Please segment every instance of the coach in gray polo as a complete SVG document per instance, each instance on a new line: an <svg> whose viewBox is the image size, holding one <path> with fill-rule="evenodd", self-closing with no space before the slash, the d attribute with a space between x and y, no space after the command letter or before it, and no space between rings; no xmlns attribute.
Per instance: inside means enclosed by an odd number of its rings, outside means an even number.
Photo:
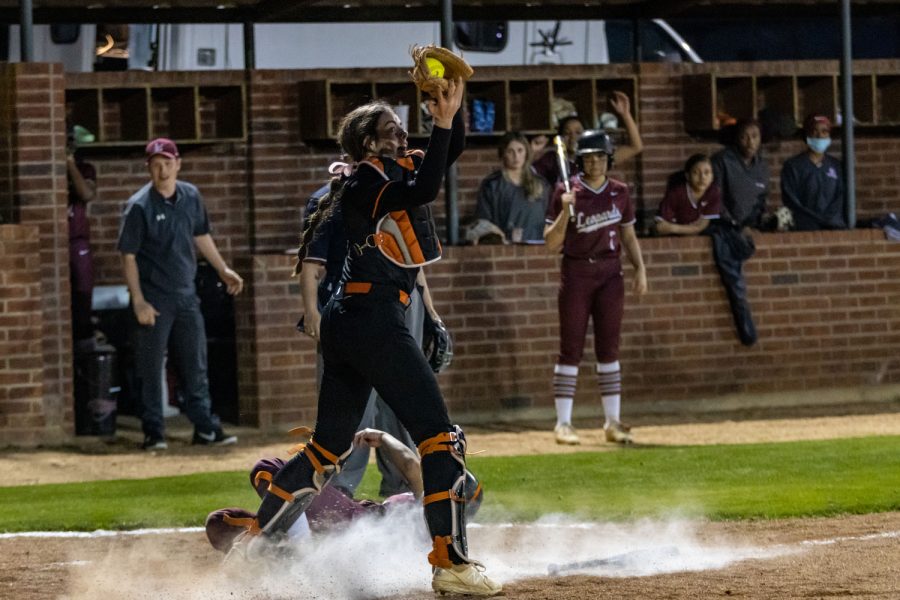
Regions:
<svg viewBox="0 0 900 600"><path fill-rule="evenodd" d="M197 268L196 250L213 266L231 294L239 294L243 287L243 279L227 266L210 234L209 220L200 193L193 184L177 180L182 161L175 143L164 138L151 141L146 148L146 158L151 181L128 200L123 217L118 243L133 310L139 324L135 336L135 365L137 390L142 404L142 426L145 437L142 447L148 450L161 450L167 447L162 409L162 373L167 348L170 360L176 368L185 403L185 413L194 426L193 443L207 445L234 444L238 438L224 434L217 417L211 413L207 368L207 349L204 325L194 282Z"/></svg>
<svg viewBox="0 0 900 600"><path fill-rule="evenodd" d="M756 120L743 120L736 125L735 143L713 155L711 162L713 167L715 183L720 186L722 199L722 212L720 217L739 227L758 228L765 210L769 186L769 166L760 154L761 139L760 126Z"/></svg>

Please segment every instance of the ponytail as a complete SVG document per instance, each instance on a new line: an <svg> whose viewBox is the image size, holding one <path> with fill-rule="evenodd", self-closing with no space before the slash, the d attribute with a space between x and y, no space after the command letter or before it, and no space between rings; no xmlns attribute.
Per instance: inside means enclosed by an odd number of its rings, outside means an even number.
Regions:
<svg viewBox="0 0 900 600"><path fill-rule="evenodd" d="M347 155L356 163L364 159L367 153L366 140L377 138L378 132L377 126L382 113L392 110L390 105L382 101L373 101L351 111L343 118L339 126L337 140L343 151ZM310 218L307 226L301 235L298 251L298 261L293 274L298 275L302 270L309 246L315 238L316 231L319 225L330 217L343 194L344 184L349 176L348 172L332 179L328 193L319 200L317 210Z"/></svg>

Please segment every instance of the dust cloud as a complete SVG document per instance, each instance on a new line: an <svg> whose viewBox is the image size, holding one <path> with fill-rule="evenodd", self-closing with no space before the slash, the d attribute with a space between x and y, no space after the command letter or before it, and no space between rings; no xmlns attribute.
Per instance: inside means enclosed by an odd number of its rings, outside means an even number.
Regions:
<svg viewBox="0 0 900 600"><path fill-rule="evenodd" d="M396 509L383 518L365 517L329 534L292 541L289 556L223 568L221 555L210 548L202 531L188 537L162 534L114 537L106 554L88 563L75 556L70 600L108 598L194 600L227 598L236 600L315 599L364 599L430 593L430 569L426 559L430 544L420 508L412 506ZM698 524L685 520L650 520L628 523L582 523L561 515L551 515L529 524L472 524L469 528L470 556L484 563L491 578L507 583L522 579L583 574L611 577L638 577L662 573L718 569L742 560L768 558L798 550L784 547L763 549L726 540L698 539Z"/></svg>

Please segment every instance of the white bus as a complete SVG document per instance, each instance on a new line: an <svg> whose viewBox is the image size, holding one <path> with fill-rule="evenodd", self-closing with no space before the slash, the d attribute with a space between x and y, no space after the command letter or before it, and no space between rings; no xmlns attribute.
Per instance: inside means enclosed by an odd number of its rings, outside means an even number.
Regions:
<svg viewBox="0 0 900 600"><path fill-rule="evenodd" d="M703 62L688 44L662 19L643 21L617 20L473 22L457 23L454 30L455 46L473 66L548 64L603 64L614 62L651 61ZM242 24L165 24L161 25L130 25L118 41L100 27L92 25L75 26L35 26L35 60L63 62L67 71L89 71L94 69L95 54L101 53L102 58L97 64L109 63L109 49L119 49L117 56L127 56L120 68L162 70L244 69L243 28ZM409 66L409 44L440 43L440 22L349 23L305 23L259 24L254 26L256 69L293 69ZM12 26L8 36L8 56L13 62L19 59L18 27Z"/></svg>

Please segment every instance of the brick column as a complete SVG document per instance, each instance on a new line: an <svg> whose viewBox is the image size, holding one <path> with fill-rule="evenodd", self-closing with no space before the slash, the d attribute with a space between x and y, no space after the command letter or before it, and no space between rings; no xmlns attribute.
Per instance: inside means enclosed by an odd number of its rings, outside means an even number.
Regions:
<svg viewBox="0 0 900 600"><path fill-rule="evenodd" d="M245 292L238 297L236 307L240 410L241 424L251 424L267 430L285 430L298 425L313 426L317 407L316 374L316 345L292 326L303 312L299 286L291 274L296 259L287 255L257 255L236 262L245 281Z"/></svg>
<svg viewBox="0 0 900 600"><path fill-rule="evenodd" d="M39 301L41 328L40 346L42 371L39 381L42 388L42 399L29 408L29 417L19 422L22 431L19 442L10 438L10 443L34 443L58 439L72 430L72 368L67 216L66 211L67 190L65 166L65 85L62 66L58 64L20 64L0 64L0 80L3 84L0 94L0 147L0 212L19 224L36 230L37 240L31 251L38 261L35 266L40 288L25 299L20 309L29 310L32 302ZM16 289L16 278L4 290L19 296L22 292Z"/></svg>
<svg viewBox="0 0 900 600"><path fill-rule="evenodd" d="M47 421L43 398L43 366L42 335L43 325L39 255L39 232L36 226L0 225L0 445L33 445L44 439L44 431Z"/></svg>

